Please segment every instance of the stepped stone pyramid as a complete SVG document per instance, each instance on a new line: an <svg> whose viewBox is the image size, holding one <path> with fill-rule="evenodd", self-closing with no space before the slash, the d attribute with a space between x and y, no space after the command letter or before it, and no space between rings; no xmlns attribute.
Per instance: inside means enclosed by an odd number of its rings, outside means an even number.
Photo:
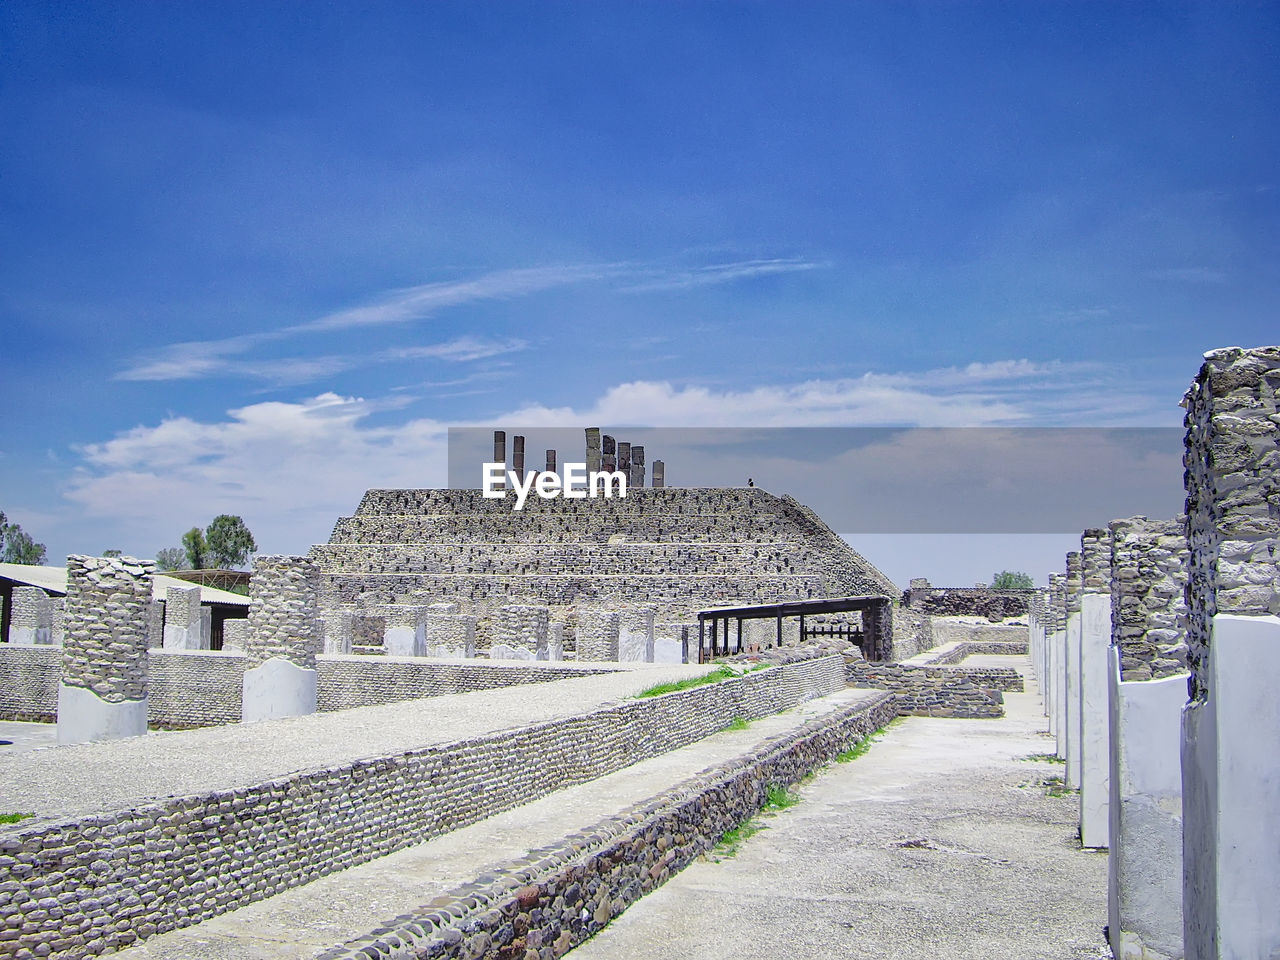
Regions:
<svg viewBox="0 0 1280 960"><path fill-rule="evenodd" d="M506 604L549 605L552 619L563 621L584 608L615 609L633 605L655 607L660 623L695 623L697 611L706 607L861 594L899 595L896 586L807 508L789 496L775 496L759 488L631 488L623 499L527 499L523 511L512 511L512 499L484 499L478 489L368 490L354 516L339 519L327 544L314 546L311 555L321 568L321 612L380 610L389 605L453 602L485 622Z"/></svg>

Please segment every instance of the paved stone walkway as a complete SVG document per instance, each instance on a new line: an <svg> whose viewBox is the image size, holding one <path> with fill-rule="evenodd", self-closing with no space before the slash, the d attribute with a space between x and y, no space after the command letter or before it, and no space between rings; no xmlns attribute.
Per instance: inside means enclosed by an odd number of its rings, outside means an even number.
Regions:
<svg viewBox="0 0 1280 960"><path fill-rule="evenodd" d="M361 866L355 867L193 926L156 937L116 955L124 960L300 960L369 932L381 922L410 911L435 896L485 873L488 867L515 859L665 790L704 769L739 756L764 739L778 735L828 711L878 695L877 691L846 690L752 722L743 730L727 730L670 753L641 762L587 784L561 790L532 803Z"/></svg>
<svg viewBox="0 0 1280 960"><path fill-rule="evenodd" d="M1076 796L1048 797L1043 781L1062 773L1062 764L1024 759L1053 750L1033 681L1028 677L1026 694L1005 694L1008 716L997 721L903 717L861 759L831 766L799 791L802 802L762 821L768 828L746 840L732 858L696 863L632 907L596 937L573 952L573 960L669 960L673 957L736 960L863 958L867 960L988 960L1013 957L1058 960L1110 957L1101 933L1106 920L1106 854L1081 851L1076 838ZM1029 666L1025 657L982 658L983 664Z"/></svg>
<svg viewBox="0 0 1280 960"><path fill-rule="evenodd" d="M144 737L0 754L0 811L34 811L41 818L79 817L124 808L154 799L262 783L295 772L325 769L364 758L379 757L589 711L604 703L628 697L655 684L705 672L712 668L693 665L627 664L616 673L466 693L253 724L236 724L185 731L156 732Z"/></svg>

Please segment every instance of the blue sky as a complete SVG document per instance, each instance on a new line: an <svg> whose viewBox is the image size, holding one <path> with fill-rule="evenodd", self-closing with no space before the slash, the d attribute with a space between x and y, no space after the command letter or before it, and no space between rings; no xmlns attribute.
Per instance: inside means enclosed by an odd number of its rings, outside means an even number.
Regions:
<svg viewBox="0 0 1280 960"><path fill-rule="evenodd" d="M1180 397L1206 348L1276 342L1280 279L1280 10L1268 4L873 4L767 3L39 4L8 0L0 19L0 507L59 556L116 547L147 557L220 511L243 514L266 551L299 551L326 537L367 486L444 484L444 428L451 424L852 425L1178 425Z"/></svg>

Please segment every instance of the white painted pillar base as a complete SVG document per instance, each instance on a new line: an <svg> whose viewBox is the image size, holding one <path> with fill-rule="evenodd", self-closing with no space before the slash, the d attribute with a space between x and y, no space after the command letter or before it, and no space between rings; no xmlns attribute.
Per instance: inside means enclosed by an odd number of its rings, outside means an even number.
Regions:
<svg viewBox="0 0 1280 960"><path fill-rule="evenodd" d="M1280 816L1280 696L1280 617L1219 614L1212 619L1207 700L1186 704L1182 717L1184 949L1188 960L1280 957Z"/></svg>
<svg viewBox="0 0 1280 960"><path fill-rule="evenodd" d="M1183 956L1182 881L1182 787L1180 767L1180 716L1187 697L1187 674L1148 681L1120 681L1119 648L1110 647L1108 662L1111 749L1108 914L1111 945L1116 960L1180 960Z"/></svg>
<svg viewBox="0 0 1280 960"><path fill-rule="evenodd" d="M1067 622L1065 654L1066 689L1065 694L1065 724L1066 760L1065 781L1068 788L1079 789L1081 782L1081 717L1082 699L1080 662L1081 642L1081 616L1078 611L1068 614Z"/></svg>
<svg viewBox="0 0 1280 960"><path fill-rule="evenodd" d="M1065 761L1066 757L1066 698L1067 682L1066 659L1066 629L1054 632L1054 662L1053 666L1054 702L1054 731L1056 738L1056 755Z"/></svg>
<svg viewBox="0 0 1280 960"><path fill-rule="evenodd" d="M424 656L426 651L425 632L423 627L420 623L417 627L405 625L387 626L384 635L384 645L387 656L406 657Z"/></svg>
<svg viewBox="0 0 1280 960"><path fill-rule="evenodd" d="M87 688L59 683L57 718L57 744L63 745L123 738L147 734L148 700L107 701Z"/></svg>
<svg viewBox="0 0 1280 960"><path fill-rule="evenodd" d="M199 622L185 626L180 626L169 624L164 625L162 647L167 650L195 650L208 649L207 645L203 643L202 632Z"/></svg>
<svg viewBox="0 0 1280 960"><path fill-rule="evenodd" d="M313 714L317 709L317 671L303 668L282 657L272 657L258 666L245 671L242 690L242 723Z"/></svg>
<svg viewBox="0 0 1280 960"><path fill-rule="evenodd" d="M1111 598L1109 594L1085 593L1082 597L1081 624L1081 689L1082 699L1081 722L1082 733L1080 815L1082 846L1099 849L1108 847L1110 794L1109 789L1110 762L1108 656L1111 633Z"/></svg>

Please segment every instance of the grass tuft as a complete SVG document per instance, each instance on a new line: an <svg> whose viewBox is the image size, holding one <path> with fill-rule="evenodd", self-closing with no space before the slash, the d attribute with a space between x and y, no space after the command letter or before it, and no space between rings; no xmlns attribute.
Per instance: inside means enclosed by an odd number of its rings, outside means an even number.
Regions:
<svg viewBox="0 0 1280 960"><path fill-rule="evenodd" d="M722 728L722 731L734 731L745 730L750 726L751 720L743 717L735 717L729 724Z"/></svg>
<svg viewBox="0 0 1280 960"><path fill-rule="evenodd" d="M707 674L656 685L646 689L635 695L636 698L654 697L673 692L681 691L738 677L741 674L728 665L722 665L715 670Z"/></svg>
<svg viewBox="0 0 1280 960"><path fill-rule="evenodd" d="M21 812L8 813L0 814L0 824L10 824L19 822L22 820L34 817L36 813L30 812L23 813Z"/></svg>
<svg viewBox="0 0 1280 960"><path fill-rule="evenodd" d="M1048 762L1061 764L1065 764L1065 759L1059 757L1055 754L1041 753L1043 754L1034 754L1021 758L1025 761Z"/></svg>

